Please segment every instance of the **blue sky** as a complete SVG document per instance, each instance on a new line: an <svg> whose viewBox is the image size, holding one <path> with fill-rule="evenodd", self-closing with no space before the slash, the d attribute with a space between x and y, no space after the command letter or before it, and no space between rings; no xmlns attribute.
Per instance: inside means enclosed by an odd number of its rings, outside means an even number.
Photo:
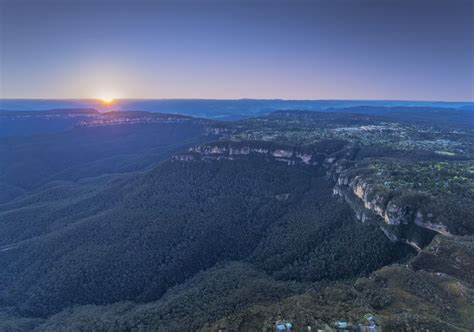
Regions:
<svg viewBox="0 0 474 332"><path fill-rule="evenodd" d="M85 98L106 96L128 98L273 98L296 99L380 99L473 101L474 85L474 1L413 0L291 1L206 1L82 0L0 0L0 98Z"/></svg>

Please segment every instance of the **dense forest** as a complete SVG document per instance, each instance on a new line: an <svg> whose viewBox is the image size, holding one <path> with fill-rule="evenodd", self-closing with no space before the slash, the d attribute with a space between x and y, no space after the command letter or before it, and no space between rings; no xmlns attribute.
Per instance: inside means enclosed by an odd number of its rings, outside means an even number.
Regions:
<svg viewBox="0 0 474 332"><path fill-rule="evenodd" d="M308 167L289 168L284 165L256 160L246 162L188 163L166 162L154 170L127 181L109 184L106 189L81 201L68 204L47 199L48 215L53 224L49 224L46 216L42 225L48 230L29 238L32 227L25 223L32 219L25 214L25 208L15 209L2 217L4 240L19 244L0 257L4 272L1 277L2 299L6 305L14 305L25 313L41 316L52 314L72 304L110 303L122 300L149 301L158 299L168 289L196 273L224 260L245 260L280 280L314 281L350 278L365 274L404 256L407 252L398 245L390 242L379 229L356 221L349 208L331 198L330 184L319 173ZM348 254L347 247L353 248ZM13 225L9 220L17 220Z"/></svg>
<svg viewBox="0 0 474 332"><path fill-rule="evenodd" d="M472 279L464 277L471 272L472 226L470 207L472 203L471 133L462 129L432 129L447 139L426 142L430 135L419 133L432 127L413 121L409 126L390 118L405 110L383 110L374 115L370 109L364 114L346 112L277 112L267 117L226 123L149 114L145 112L106 115L75 128L21 137L13 136L0 139L0 187L0 293L0 331L99 331L122 330L182 331L187 330L216 331L221 328L244 331L269 329L277 319L292 319L297 327L330 325L336 320L358 321L370 311L382 316L386 328L403 329L404 319L397 310L407 310L418 328L472 327L465 313L472 313ZM399 224L386 226L383 220L361 217L361 212L371 208L388 209L389 201ZM443 225L455 235L467 236L450 241L437 237L436 226ZM354 203L335 194L337 186L353 194ZM430 218L425 224L416 219L417 211ZM437 312L450 306L447 315Z"/></svg>

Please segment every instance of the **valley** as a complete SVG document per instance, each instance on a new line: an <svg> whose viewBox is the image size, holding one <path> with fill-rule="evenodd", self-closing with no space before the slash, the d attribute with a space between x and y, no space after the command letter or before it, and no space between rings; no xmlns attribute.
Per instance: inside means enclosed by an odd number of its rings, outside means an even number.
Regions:
<svg viewBox="0 0 474 332"><path fill-rule="evenodd" d="M474 130L467 124L472 117L471 111L432 108L388 107L351 107L332 111L277 111L264 116L227 122L159 113L137 112L56 111L34 112L34 123L24 111L2 114L5 128L26 128L25 135L4 131L0 143L0 269L0 330L25 331L81 330L88 331L132 330L171 331L266 331L279 319L290 320L296 329L333 327L334 321L362 321L367 312L377 316L381 331L402 330L468 331L474 328L474 259ZM461 113L459 119L449 112Z"/></svg>

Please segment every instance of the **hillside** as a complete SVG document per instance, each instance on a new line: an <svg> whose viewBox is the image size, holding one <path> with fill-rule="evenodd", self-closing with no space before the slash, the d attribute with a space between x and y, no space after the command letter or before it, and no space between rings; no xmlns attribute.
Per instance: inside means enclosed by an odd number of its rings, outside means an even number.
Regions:
<svg viewBox="0 0 474 332"><path fill-rule="evenodd" d="M3 138L0 144L3 154L0 183L11 190L0 205L0 330L89 330L96 331L146 329L161 331L216 330L246 331L268 329L278 318L291 320L297 329L307 326L323 327L339 320L359 321L368 312L376 314L384 330L403 329L472 330L473 295L472 266L473 207L472 129L438 125L438 120L407 123L381 114L294 112L283 111L259 118L227 123L144 113L103 114L65 131L26 137Z"/></svg>
<svg viewBox="0 0 474 332"><path fill-rule="evenodd" d="M57 181L73 181L107 174L124 173L138 171L154 166L160 161L168 158L177 151L190 144L194 144L211 138L206 131L206 121L180 116L170 116L166 114L139 112L117 112L102 114L95 112L87 112L87 118L82 118L84 112L60 110L62 111L34 112L29 117L40 118L47 123L58 121L54 114L59 114L59 117L74 118L76 122L72 128L64 128L59 132L50 132L32 136L21 137L17 136L5 137L0 140L0 202L5 202L26 193ZM25 117L24 112L10 112L10 119L4 122L7 126L16 127L17 117ZM34 123L27 124L27 130L38 128Z"/></svg>

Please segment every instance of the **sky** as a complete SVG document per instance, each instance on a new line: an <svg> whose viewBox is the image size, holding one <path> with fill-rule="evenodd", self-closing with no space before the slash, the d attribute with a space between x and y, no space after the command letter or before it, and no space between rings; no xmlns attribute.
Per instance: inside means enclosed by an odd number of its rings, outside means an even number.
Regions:
<svg viewBox="0 0 474 332"><path fill-rule="evenodd" d="M474 0L366 0L262 1L190 0L186 1L112 0L0 0L0 98L204 98L227 99L241 98L322 99L370 99L474 101Z"/></svg>

